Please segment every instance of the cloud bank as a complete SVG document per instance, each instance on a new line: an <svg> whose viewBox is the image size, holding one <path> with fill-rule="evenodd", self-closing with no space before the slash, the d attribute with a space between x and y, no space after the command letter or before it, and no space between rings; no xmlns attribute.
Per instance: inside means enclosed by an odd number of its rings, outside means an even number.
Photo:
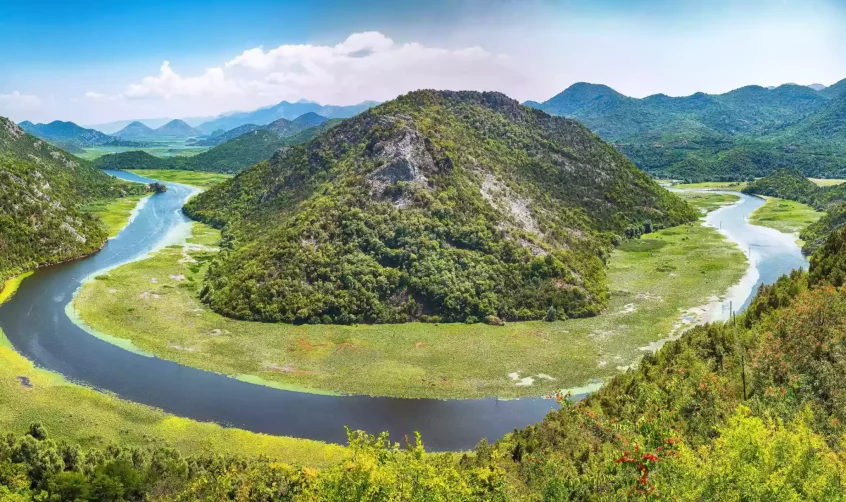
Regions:
<svg viewBox="0 0 846 502"><path fill-rule="evenodd" d="M386 100L408 91L422 88L493 89L502 84L503 78L517 84L523 78L509 68L507 55L490 53L477 45L453 50L433 47L417 43L398 44L380 32L353 33L337 45L289 44L266 50L262 46L246 50L219 66L210 68L197 75L184 75L176 71L168 60L162 63L158 73L130 84L120 93L110 95L94 89L84 95L90 101L118 100L125 101L162 100L173 102L200 102L207 106L206 113L226 111L235 108L252 108L285 99L292 100L304 99L333 104L352 104L367 100Z"/></svg>

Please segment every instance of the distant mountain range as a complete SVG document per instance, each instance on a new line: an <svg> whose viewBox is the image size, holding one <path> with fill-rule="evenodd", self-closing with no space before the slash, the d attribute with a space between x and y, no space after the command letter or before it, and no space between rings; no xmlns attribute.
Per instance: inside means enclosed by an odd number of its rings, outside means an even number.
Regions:
<svg viewBox="0 0 846 502"><path fill-rule="evenodd" d="M300 121L289 121L283 118L266 126L257 126L253 129L241 127L205 141L213 141L223 136L234 136L207 151L191 157L157 157L142 151L132 151L102 156L94 161L94 166L103 169L177 169L229 173L236 173L254 164L268 159L280 148L303 143L340 122L340 119L324 119L320 125L309 127L304 125L320 121L314 117L307 117ZM199 144L205 144L202 140Z"/></svg>
<svg viewBox="0 0 846 502"><path fill-rule="evenodd" d="M72 122L54 121L47 124L35 124L29 121L19 123L20 128L28 133L61 148L71 152L80 152L83 148L108 145L118 145L133 146L132 143L123 142L118 138L104 134L96 130L83 128Z"/></svg>
<svg viewBox="0 0 846 502"><path fill-rule="evenodd" d="M200 136L203 134L192 127L185 122L177 119L169 122L155 129L153 129L138 121L132 122L114 135L123 138L135 138L139 139L156 138L179 138L181 139Z"/></svg>
<svg viewBox="0 0 846 502"><path fill-rule="evenodd" d="M196 126L199 131L205 134L209 134L218 129L229 130L248 124L265 125L280 119L286 119L291 120L309 113L313 113L326 118L346 118L351 117L378 104L373 101L366 101L355 105L345 106L323 105L314 102L300 101L293 103L283 100L281 103L249 112L237 112L224 115Z"/></svg>
<svg viewBox="0 0 846 502"><path fill-rule="evenodd" d="M282 137L290 136L306 129L320 125L324 123L329 119L313 112L309 112L292 120L284 119L279 119L266 125L261 126L254 124L246 124L235 128L220 134L211 135L207 138L199 141L196 144L200 146L216 146L232 140L250 132L258 130L262 130L271 131Z"/></svg>
<svg viewBox="0 0 846 502"><path fill-rule="evenodd" d="M85 125L85 127L97 130L106 134L113 134L119 131L134 122L138 122L152 129L158 128L173 120L173 118L153 118L149 119L134 119L122 120L105 123ZM203 117L193 117L181 118L184 122L193 127L195 127L200 124L216 118L215 116L205 116Z"/></svg>
<svg viewBox="0 0 846 502"><path fill-rule="evenodd" d="M808 176L846 177L846 140L844 136L846 101L846 79L830 87L787 84L771 89L751 85L718 96L700 93L685 97L672 97L661 94L639 99L626 96L604 85L577 83L545 102L527 101L525 105L580 121L604 139L613 143L639 166L656 176L684 179L732 179L766 175L780 167L795 167Z"/></svg>

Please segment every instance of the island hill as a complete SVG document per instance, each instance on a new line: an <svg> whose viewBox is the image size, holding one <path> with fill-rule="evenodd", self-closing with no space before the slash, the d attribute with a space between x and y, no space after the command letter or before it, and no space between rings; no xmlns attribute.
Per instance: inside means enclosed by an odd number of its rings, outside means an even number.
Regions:
<svg viewBox="0 0 846 502"><path fill-rule="evenodd" d="M210 267L201 295L212 308L234 318L268 321L327 323L436 321L465 322L590 316L599 313L609 300L604 263L613 244L621 239L695 220L696 214L690 206L655 183L626 158L579 123L524 106L500 93L417 91L375 107L324 132L306 144L288 148L189 201L184 210L191 217L224 229L224 250Z"/></svg>

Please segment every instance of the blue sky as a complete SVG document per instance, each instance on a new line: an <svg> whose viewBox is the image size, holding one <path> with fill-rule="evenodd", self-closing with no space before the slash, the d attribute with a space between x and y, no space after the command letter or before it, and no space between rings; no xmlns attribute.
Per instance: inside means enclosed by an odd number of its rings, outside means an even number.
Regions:
<svg viewBox="0 0 846 502"><path fill-rule="evenodd" d="M133 118L208 115L302 98L344 104L370 99L383 100L420 87L460 88L499 90L519 99L545 99L578 80L605 83L629 95L642 96L659 92L680 96L698 91L722 92L747 84L773 85L789 81L830 84L846 76L846 39L841 33L846 21L844 1L695 1L635 0L554 1L532 0L327 1L313 2L242 0L237 2L147 0L142 2L56 1L25 2L0 0L0 114L39 121L62 119L90 123Z"/></svg>

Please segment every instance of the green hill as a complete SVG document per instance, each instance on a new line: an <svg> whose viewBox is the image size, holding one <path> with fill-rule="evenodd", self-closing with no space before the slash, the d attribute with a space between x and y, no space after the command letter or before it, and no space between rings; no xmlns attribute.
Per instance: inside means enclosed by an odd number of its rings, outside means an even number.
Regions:
<svg viewBox="0 0 846 502"><path fill-rule="evenodd" d="M612 241L695 219L695 213L689 206L653 182L619 153L576 122L532 110L498 93L419 91L387 103L345 121L303 145L283 151L191 200L184 209L190 216L225 228L231 247L210 270L202 297L217 310L233 317L290 322L401 322L415 320L471 321L491 315L511 319L539 319L552 307L567 317L598 314L608 300L603 261Z"/></svg>
<svg viewBox="0 0 846 502"><path fill-rule="evenodd" d="M78 257L99 249L106 240L106 231L97 220L79 210L80 205L94 200L112 198L144 190L142 186L119 181L93 168L87 163L28 134L8 119L0 117L0 230L0 281L38 266L55 263Z"/></svg>
<svg viewBox="0 0 846 502"><path fill-rule="evenodd" d="M579 120L606 140L613 143L639 166L655 176L690 180L747 178L767 175L778 168L796 168L808 176L836 177L846 173L846 143L843 139L845 95L839 91L846 85L845 81L819 91L806 86L788 84L769 89L758 86L748 86L720 95L696 94L685 97L671 97L660 94L641 99L627 97L605 86L579 83L543 103L531 102L532 106L551 113Z"/></svg>

